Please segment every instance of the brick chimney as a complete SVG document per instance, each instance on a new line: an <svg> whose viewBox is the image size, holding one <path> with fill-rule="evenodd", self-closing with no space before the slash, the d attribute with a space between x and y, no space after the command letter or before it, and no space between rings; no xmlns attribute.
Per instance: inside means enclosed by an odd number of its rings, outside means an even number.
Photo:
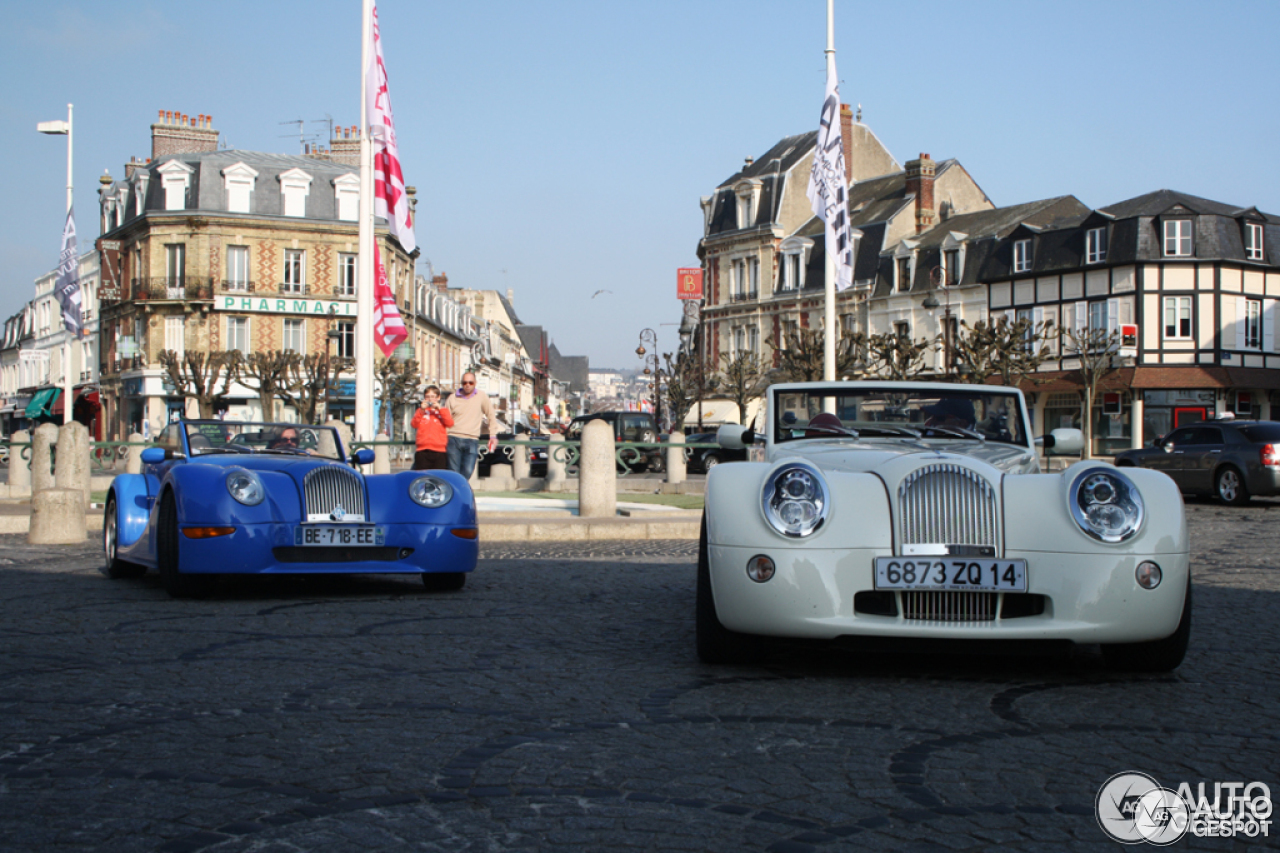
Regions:
<svg viewBox="0 0 1280 853"><path fill-rule="evenodd" d="M151 126L152 138L152 160L179 154L217 151L219 133L211 126L211 117L203 114L190 118L187 115L160 109L158 121Z"/></svg>
<svg viewBox="0 0 1280 853"><path fill-rule="evenodd" d="M840 112L842 143L846 177L846 182L852 182L853 129L854 119L852 109L849 104L840 104Z"/></svg>
<svg viewBox="0 0 1280 853"><path fill-rule="evenodd" d="M906 193L915 195L916 233L921 233L934 225L936 218L936 211L934 199L935 164L928 153L921 153L919 158L905 163Z"/></svg>
<svg viewBox="0 0 1280 853"><path fill-rule="evenodd" d="M448 282L446 272L433 276L432 283L440 293L446 293L448 289Z"/></svg>
<svg viewBox="0 0 1280 853"><path fill-rule="evenodd" d="M359 167L360 143L359 129L356 125L344 128L340 127L334 129L334 135L330 145L330 161L345 165Z"/></svg>

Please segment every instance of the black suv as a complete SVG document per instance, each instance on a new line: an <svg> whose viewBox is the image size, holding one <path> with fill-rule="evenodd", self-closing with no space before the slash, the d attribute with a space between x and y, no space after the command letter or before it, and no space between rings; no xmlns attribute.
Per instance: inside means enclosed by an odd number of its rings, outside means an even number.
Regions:
<svg viewBox="0 0 1280 853"><path fill-rule="evenodd" d="M616 442L655 443L661 441L654 414L645 412L607 411L580 416L573 419L567 428L565 436L567 441L581 441L583 428L587 422L598 419L605 420L611 425ZM643 464L650 471L664 471L664 448L639 448L643 455Z"/></svg>
<svg viewBox="0 0 1280 853"><path fill-rule="evenodd" d="M1115 456L1116 466L1136 466L1162 471L1172 478L1184 493L1214 495L1229 505L1243 505L1254 495L1269 496L1280 494L1280 423L1272 421L1253 421L1219 419L1205 421L1179 428L1156 440L1153 447L1123 451Z"/></svg>

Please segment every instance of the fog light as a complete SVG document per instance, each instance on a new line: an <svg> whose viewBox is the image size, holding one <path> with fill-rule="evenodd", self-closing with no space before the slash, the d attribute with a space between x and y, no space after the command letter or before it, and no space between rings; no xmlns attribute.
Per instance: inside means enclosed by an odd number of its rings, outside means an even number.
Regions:
<svg viewBox="0 0 1280 853"><path fill-rule="evenodd" d="M1155 589L1161 582L1162 578L1162 571L1158 565L1153 562L1145 561L1138 565L1136 572L1136 578L1139 585L1146 589L1151 590Z"/></svg>
<svg viewBox="0 0 1280 853"><path fill-rule="evenodd" d="M757 555L749 560L746 569L748 576L754 581L760 583L766 582L774 576L775 570L775 565L770 557L763 555Z"/></svg>

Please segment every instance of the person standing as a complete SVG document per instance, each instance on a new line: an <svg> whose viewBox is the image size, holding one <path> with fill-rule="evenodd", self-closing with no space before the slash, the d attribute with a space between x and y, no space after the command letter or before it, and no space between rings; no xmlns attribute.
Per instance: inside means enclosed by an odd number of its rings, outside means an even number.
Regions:
<svg viewBox="0 0 1280 853"><path fill-rule="evenodd" d="M432 384L425 389L423 403L416 411L411 421L411 425L416 431L416 451L412 470L436 470L449 468L447 453L448 438L447 430L454 425L453 416L449 409L440 405L440 395L438 387Z"/></svg>
<svg viewBox="0 0 1280 853"><path fill-rule="evenodd" d="M460 387L447 401L447 407L455 422L448 432L448 468L469 479L474 471L478 458L478 444L481 427L483 422L487 437L487 452L492 453L498 443L494 429L496 421L488 396L477 391L475 373L468 372L463 375Z"/></svg>

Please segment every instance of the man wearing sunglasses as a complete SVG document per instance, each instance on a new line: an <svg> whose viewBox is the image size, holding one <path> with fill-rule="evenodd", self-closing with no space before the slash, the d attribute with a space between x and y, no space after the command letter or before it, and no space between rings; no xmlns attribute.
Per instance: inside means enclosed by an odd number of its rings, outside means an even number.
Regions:
<svg viewBox="0 0 1280 853"><path fill-rule="evenodd" d="M488 395L477 391L475 373L468 372L463 375L460 386L449 398L446 405L453 418L453 426L448 429L447 457L449 468L469 479L474 471L478 458L479 435L483 424L487 439L487 451L492 454L498 441L493 431L495 420Z"/></svg>

